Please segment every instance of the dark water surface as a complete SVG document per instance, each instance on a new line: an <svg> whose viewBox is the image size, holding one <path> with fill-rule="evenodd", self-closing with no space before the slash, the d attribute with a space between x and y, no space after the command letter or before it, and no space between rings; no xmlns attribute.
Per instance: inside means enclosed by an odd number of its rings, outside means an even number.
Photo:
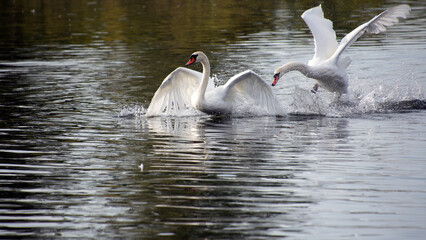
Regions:
<svg viewBox="0 0 426 240"><path fill-rule="evenodd" d="M363 37L346 52L353 59L349 70L351 91L341 104L334 104L332 95L322 91L315 95L308 93L314 82L297 73L291 73L273 89L290 115L282 118L260 117L217 118L207 116L146 118L143 114L160 82L175 68L183 65L193 51L202 50L209 56L214 74L220 79L226 79L246 69L252 69L270 82L275 68L289 61L307 62L313 55L313 42L309 31L300 17L304 11L320 2L266 1L22 1L0 1L0 238L171 239L340 239L423 239L426 233L426 127L425 94L426 26L424 17L425 1L404 1L413 7L410 16L384 34ZM395 1L327 1L322 4L327 18L332 19L339 38L384 9L399 3Z"/></svg>

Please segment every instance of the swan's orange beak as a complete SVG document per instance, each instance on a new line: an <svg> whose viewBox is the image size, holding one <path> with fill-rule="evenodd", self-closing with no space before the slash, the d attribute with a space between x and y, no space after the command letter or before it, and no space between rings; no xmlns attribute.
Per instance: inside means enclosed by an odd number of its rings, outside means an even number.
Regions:
<svg viewBox="0 0 426 240"><path fill-rule="evenodd" d="M196 61L196 58L193 56L191 56L189 60L185 65L186 66L188 66L192 64Z"/></svg>
<svg viewBox="0 0 426 240"><path fill-rule="evenodd" d="M273 86L275 86L277 83L280 77L280 73L275 73L277 74L274 74L272 85Z"/></svg>

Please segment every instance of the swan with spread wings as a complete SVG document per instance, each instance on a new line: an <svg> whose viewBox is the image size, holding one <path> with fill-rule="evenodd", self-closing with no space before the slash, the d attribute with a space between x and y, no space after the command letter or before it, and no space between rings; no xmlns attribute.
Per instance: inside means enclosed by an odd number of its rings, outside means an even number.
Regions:
<svg viewBox="0 0 426 240"><path fill-rule="evenodd" d="M347 92L348 84L346 69L350 63L349 57L341 57L342 53L354 42L365 33L377 34L386 31L387 27L391 26L398 22L398 18L405 18L411 9L407 4L402 4L386 10L373 18L369 21L361 25L348 34L341 40L340 44L338 44L332 22L324 17L321 5L310 9L304 12L301 16L308 26L314 38L315 48L315 52L314 56L307 64L298 62L292 62L285 64L274 71L274 76L272 86L275 86L280 78L289 71L299 71L307 77L317 80L317 83L313 86L312 92L316 93L319 86L324 88L331 92L335 92L339 95Z"/></svg>
<svg viewBox="0 0 426 240"><path fill-rule="evenodd" d="M238 110L244 109L244 114L267 115L285 115L284 109L274 94L269 84L253 71L248 70L234 76L223 85L214 88L210 76L210 64L206 55L202 51L197 51L192 54L186 66L196 63L201 63L203 67L203 73L182 67L176 69L166 77L156 92L147 110L146 116L169 115L179 115L184 111L192 108L211 115L225 115L239 113Z"/></svg>

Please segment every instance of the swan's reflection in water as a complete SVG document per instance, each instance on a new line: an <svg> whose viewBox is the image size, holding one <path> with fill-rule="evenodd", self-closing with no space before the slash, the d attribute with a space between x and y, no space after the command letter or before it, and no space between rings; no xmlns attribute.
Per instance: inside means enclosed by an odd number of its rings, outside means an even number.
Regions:
<svg viewBox="0 0 426 240"><path fill-rule="evenodd" d="M154 135L155 143L153 146L154 153L160 156L162 161L168 161L160 166L158 171L168 171L175 169L189 171L193 170L198 171L217 172L217 170L205 168L210 164L220 164L221 168L227 167L226 175L231 176L234 172L232 168L241 166L235 166L234 163L246 158L256 161L270 158L268 148L269 148L267 140L272 139L276 133L277 119L272 117L258 118L235 118L198 116L200 117L170 118L150 118L146 119L150 133ZM166 165L170 165L171 169L165 169ZM200 162L200 166L195 164Z"/></svg>
<svg viewBox="0 0 426 240"><path fill-rule="evenodd" d="M330 120L336 124L330 124L329 119L314 118L300 121L300 117L279 118L271 117L239 118L215 118L203 116L179 118L147 118L141 119L142 128L147 130L152 150L144 160L145 169L141 176L141 186L144 190L138 197L146 203L138 210L143 222L151 222L155 225L145 236L169 233L179 237L197 237L210 236L240 238L247 236L286 236L293 232L301 231L306 220L307 208L317 200L311 196L305 187L311 184L301 173L313 171L310 165L312 159L302 159L300 155L310 147L305 142L317 142L323 134L315 131L339 131L329 138L344 138L344 120Z"/></svg>

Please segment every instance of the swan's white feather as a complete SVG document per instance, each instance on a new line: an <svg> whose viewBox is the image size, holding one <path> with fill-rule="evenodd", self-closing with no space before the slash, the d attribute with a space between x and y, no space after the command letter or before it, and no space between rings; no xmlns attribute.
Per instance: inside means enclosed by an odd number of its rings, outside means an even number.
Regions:
<svg viewBox="0 0 426 240"><path fill-rule="evenodd" d="M318 6L305 11L301 16L302 18L308 26L314 38L315 48L315 53L313 59L309 61L309 65L313 66L317 64L330 58L334 53L338 47L335 31L333 29L333 23L329 20L325 18L322 10L321 5Z"/></svg>
<svg viewBox="0 0 426 240"><path fill-rule="evenodd" d="M202 75L200 72L189 69L183 67L179 67L172 72L165 78L160 86L155 93L147 110L146 116L169 115L176 115L187 109L193 108L191 104L191 97L201 83Z"/></svg>
<svg viewBox="0 0 426 240"><path fill-rule="evenodd" d="M207 87L204 100L200 110L206 113L215 114L233 114L237 111L242 109L254 114L259 113L263 115L285 115L284 109L272 91L271 87L259 76L251 70L247 70L229 79L227 83L214 89L212 79L209 79L209 83ZM154 95L146 112L146 116L172 115L180 115L184 111L191 109L195 109L191 102L191 98L196 92L202 80L202 73L187 68L179 67L166 77Z"/></svg>
<svg viewBox="0 0 426 240"><path fill-rule="evenodd" d="M302 17L310 29L314 37L315 47L315 55L307 64L295 62L291 62L283 65L275 70L274 74L279 73L278 79L274 79L273 85L278 81L279 77L291 71L298 71L310 78L316 79L319 85L332 92L336 92L340 94L347 92L348 84L346 69L351 62L349 57L340 57L344 50L359 38L364 32L376 34L385 31L386 28L397 23L399 18L405 18L411 9L407 4L402 4L386 10L367 22L361 25L348 34L342 40L338 47L331 20L325 19L320 5L303 12ZM314 85L314 91L317 91L317 85Z"/></svg>
<svg viewBox="0 0 426 240"><path fill-rule="evenodd" d="M369 21L361 25L352 31L343 38L338 47L335 53L333 54L332 59L336 62L338 62L340 56L346 48L350 46L354 42L362 35L365 33L377 34L386 31L388 27L393 25L399 21L398 18L403 18L405 19L408 14L410 10L410 6L403 4L391 8L386 10L373 18Z"/></svg>
<svg viewBox="0 0 426 240"><path fill-rule="evenodd" d="M250 70L247 70L234 76L230 79L228 81L224 86L223 100L226 102L232 102L232 104L237 106L243 104L250 107L254 112L254 108L258 108L262 112L266 112L267 115L284 115L285 113L284 109L280 102L276 97L272 90L270 85L256 73Z"/></svg>
<svg viewBox="0 0 426 240"><path fill-rule="evenodd" d="M210 73L210 64L207 56L202 51L197 51L192 54L187 64L201 63L203 67L203 73L180 67L175 70L166 77L154 95L146 114L147 116L166 115L181 115L183 111L195 109L208 114L234 114L273 115L285 115L284 109L276 98L271 88L262 78L252 71L248 70L234 76L225 84L213 89L213 80L209 77Z"/></svg>

